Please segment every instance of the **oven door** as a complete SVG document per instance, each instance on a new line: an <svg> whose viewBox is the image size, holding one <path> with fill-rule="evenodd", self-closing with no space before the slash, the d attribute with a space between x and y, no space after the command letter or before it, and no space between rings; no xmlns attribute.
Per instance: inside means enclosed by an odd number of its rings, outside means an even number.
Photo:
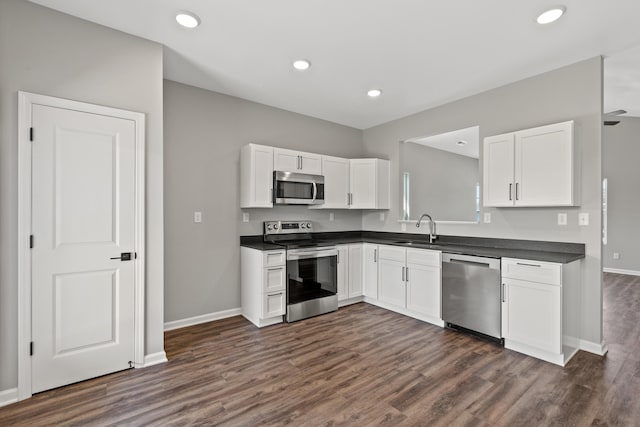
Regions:
<svg viewBox="0 0 640 427"><path fill-rule="evenodd" d="M308 301L337 295L337 261L338 251L333 247L327 248L291 250L287 252L287 305L292 305Z"/></svg>
<svg viewBox="0 0 640 427"><path fill-rule="evenodd" d="M322 204L324 201L324 177L319 175L314 175L275 171L274 174L274 203L283 205L292 204L300 204L307 205Z"/></svg>

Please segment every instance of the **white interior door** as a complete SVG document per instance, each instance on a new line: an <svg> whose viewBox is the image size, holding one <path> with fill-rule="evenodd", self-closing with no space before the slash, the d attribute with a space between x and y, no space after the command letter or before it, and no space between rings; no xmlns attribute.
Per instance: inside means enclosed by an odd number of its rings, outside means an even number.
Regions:
<svg viewBox="0 0 640 427"><path fill-rule="evenodd" d="M33 236L32 261L32 392L37 392L128 368L134 359L135 236L136 136L135 121L127 119L34 104L32 111L34 138L32 145L32 229ZM131 261L118 259L122 253L131 253Z"/></svg>

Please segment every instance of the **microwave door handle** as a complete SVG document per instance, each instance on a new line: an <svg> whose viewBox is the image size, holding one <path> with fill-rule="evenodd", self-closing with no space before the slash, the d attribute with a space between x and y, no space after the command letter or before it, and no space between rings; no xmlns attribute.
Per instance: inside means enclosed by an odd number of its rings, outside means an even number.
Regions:
<svg viewBox="0 0 640 427"><path fill-rule="evenodd" d="M314 182L312 183L313 187L313 193L312 202L314 202L316 201L317 193L317 184Z"/></svg>

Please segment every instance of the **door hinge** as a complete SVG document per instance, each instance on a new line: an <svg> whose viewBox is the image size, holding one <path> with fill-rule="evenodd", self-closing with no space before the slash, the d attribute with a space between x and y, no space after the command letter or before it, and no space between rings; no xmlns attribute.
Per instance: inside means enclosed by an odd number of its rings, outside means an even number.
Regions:
<svg viewBox="0 0 640 427"><path fill-rule="evenodd" d="M30 141L34 141L34 128L32 127L30 127L29 136Z"/></svg>
<svg viewBox="0 0 640 427"><path fill-rule="evenodd" d="M32 340L30 343L29 353L30 351L30 356L33 356L34 352L34 343Z"/></svg>
<svg viewBox="0 0 640 427"><path fill-rule="evenodd" d="M32 249L34 248L34 237L35 236L31 235L29 237L29 248Z"/></svg>

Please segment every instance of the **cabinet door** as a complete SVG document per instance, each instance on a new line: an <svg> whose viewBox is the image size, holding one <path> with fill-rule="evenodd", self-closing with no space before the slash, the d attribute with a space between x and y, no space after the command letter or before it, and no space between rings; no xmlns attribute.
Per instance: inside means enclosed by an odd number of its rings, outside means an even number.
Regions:
<svg viewBox="0 0 640 427"><path fill-rule="evenodd" d="M441 318L441 269L438 267L409 263L407 266L407 308L415 312L428 316L439 319Z"/></svg>
<svg viewBox="0 0 640 427"><path fill-rule="evenodd" d="M280 316L285 314L285 294L283 290L279 292L271 293L265 293L263 301L263 314L262 319L267 319L271 317Z"/></svg>
<svg viewBox="0 0 640 427"><path fill-rule="evenodd" d="M337 293L339 301L349 298L349 250L348 245L341 245L336 247L338 251L337 276Z"/></svg>
<svg viewBox="0 0 640 427"><path fill-rule="evenodd" d="M573 179L574 175L573 152L573 122L571 121L515 132L515 192L514 197L516 206L569 206L574 204L574 196Z"/></svg>
<svg viewBox="0 0 640 427"><path fill-rule="evenodd" d="M279 148L274 148L273 155L273 159L274 169L278 171L292 172L301 173L300 158L300 153L297 151Z"/></svg>
<svg viewBox="0 0 640 427"><path fill-rule="evenodd" d="M301 173L318 175L322 175L323 170L322 167L322 156L318 154L300 152L300 171Z"/></svg>
<svg viewBox="0 0 640 427"><path fill-rule="evenodd" d="M241 208L247 208L260 207L265 208L273 207L272 193L274 162L273 148L254 144L249 144L241 149Z"/></svg>
<svg viewBox="0 0 640 427"><path fill-rule="evenodd" d="M405 308L406 304L405 263L406 265L406 250L403 248L379 245L378 274L378 300L382 302Z"/></svg>
<svg viewBox="0 0 640 427"><path fill-rule="evenodd" d="M351 203L350 208L359 209L376 209L376 166L375 159L351 159L350 164L350 181Z"/></svg>
<svg viewBox="0 0 640 427"><path fill-rule="evenodd" d="M488 137L484 139L483 148L483 205L487 207L514 206L515 191L514 174L514 133L507 134Z"/></svg>
<svg viewBox="0 0 640 427"><path fill-rule="evenodd" d="M374 245L365 243L363 246L363 290L364 296L378 300L378 250L377 245Z"/></svg>
<svg viewBox="0 0 640 427"><path fill-rule="evenodd" d="M349 246L349 282L348 286L349 292L349 298L362 296L363 292L363 249L362 244L353 244Z"/></svg>
<svg viewBox="0 0 640 427"><path fill-rule="evenodd" d="M516 341L539 349L555 353L561 353L562 349L561 322L561 286L538 283L514 279L503 279L504 289L502 308L503 328L503 335L505 339Z"/></svg>
<svg viewBox="0 0 640 427"><path fill-rule="evenodd" d="M286 289L285 288L286 274L286 267L282 266L280 267L266 268L264 269L263 292L272 292Z"/></svg>
<svg viewBox="0 0 640 427"><path fill-rule="evenodd" d="M324 190L325 199L323 204L318 206L322 208L341 209L347 209L349 206L348 202L349 184L349 160L341 158L327 156L323 156L322 161L322 166L323 174L325 179Z"/></svg>

